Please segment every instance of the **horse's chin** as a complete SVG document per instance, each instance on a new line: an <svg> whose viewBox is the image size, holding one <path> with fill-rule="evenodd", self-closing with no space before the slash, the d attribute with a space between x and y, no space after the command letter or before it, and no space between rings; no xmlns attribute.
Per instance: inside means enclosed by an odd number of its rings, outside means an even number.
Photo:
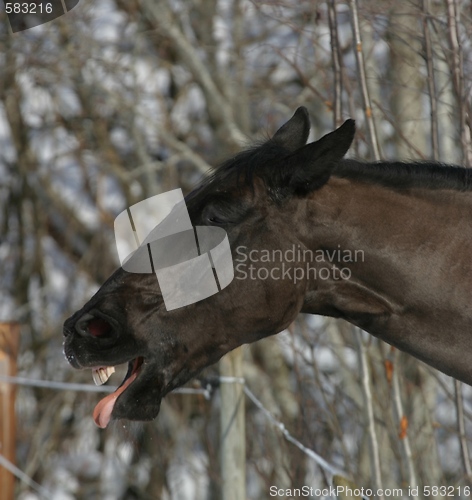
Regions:
<svg viewBox="0 0 472 500"><path fill-rule="evenodd" d="M99 402L94 411L94 420L99 427L105 428L111 420L115 420L124 419L134 421L149 421L156 418L160 410L161 401L163 396L162 380L163 378L154 364L149 362L143 358L136 358L123 383L116 391Z"/></svg>
<svg viewBox="0 0 472 500"><path fill-rule="evenodd" d="M119 420L140 421L144 422L154 420L158 415L160 411L161 399L157 401L147 402L144 404L135 405L133 406L125 400L120 398L121 401L117 400L111 415L111 420Z"/></svg>

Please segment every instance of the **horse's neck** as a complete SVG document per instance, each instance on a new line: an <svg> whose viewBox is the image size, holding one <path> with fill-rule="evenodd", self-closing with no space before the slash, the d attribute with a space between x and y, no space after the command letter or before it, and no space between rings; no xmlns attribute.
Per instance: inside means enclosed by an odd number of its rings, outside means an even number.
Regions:
<svg viewBox="0 0 472 500"><path fill-rule="evenodd" d="M472 224L472 191L465 192L450 190L415 188L397 190L378 185L333 177L323 189L314 193L308 203L309 216L316 225L327 228L326 235L328 239L333 238L353 246L363 246L365 250L371 249L385 251L390 248L393 253L402 252L418 254L445 253L457 242L472 244ZM319 244L319 237L315 234L310 246Z"/></svg>
<svg viewBox="0 0 472 500"><path fill-rule="evenodd" d="M472 383L472 371L469 375L472 355L462 365L456 360L467 347L472 324L472 267L471 263L472 239L472 192L414 189L401 191L366 183L334 178L323 188L313 195L308 204L310 215L315 218L312 222L313 238L306 245L313 248L339 246L353 250L362 250L363 260L336 264L350 269L350 279L319 281L309 282L303 311L342 317L375 335L452 375Z"/></svg>

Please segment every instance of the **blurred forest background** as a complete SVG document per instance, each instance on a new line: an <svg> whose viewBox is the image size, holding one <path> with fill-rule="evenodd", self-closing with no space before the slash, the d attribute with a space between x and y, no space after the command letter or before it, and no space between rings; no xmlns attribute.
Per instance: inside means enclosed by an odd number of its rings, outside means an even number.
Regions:
<svg viewBox="0 0 472 500"><path fill-rule="evenodd" d="M73 371L62 355L62 322L84 303L118 265L113 233L114 217L127 207L143 199L180 186L187 194L206 172L235 151L271 134L302 104L309 109L313 126L311 140L329 131L345 117L358 120L354 155L367 159L433 159L471 166L472 10L471 0L357 1L286 0L84 0L68 14L45 25L11 35L5 13L0 10L0 320L21 322L18 374L35 380L92 383L91 371ZM244 376L249 388L298 440L353 477L358 486L406 487L413 485L467 485L471 473L467 447L472 436L472 390L371 338L354 334L349 324L303 315L284 333L244 348ZM49 492L49 499L123 499L220 500L219 432L220 395L217 387L208 400L200 395L169 394L156 421L144 424L117 422L104 431L95 427L91 414L99 394L19 386L17 392L17 466ZM321 469L278 431L250 401L246 402L247 499L270 499L269 487L326 486L328 479ZM15 498L32 500L41 496L24 482L17 482ZM217 365L201 375L207 378L219 374Z"/></svg>

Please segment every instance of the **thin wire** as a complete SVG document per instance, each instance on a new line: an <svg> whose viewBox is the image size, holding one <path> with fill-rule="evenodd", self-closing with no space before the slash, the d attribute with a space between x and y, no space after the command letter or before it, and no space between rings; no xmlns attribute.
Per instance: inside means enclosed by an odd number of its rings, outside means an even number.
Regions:
<svg viewBox="0 0 472 500"><path fill-rule="evenodd" d="M46 388L58 390L66 390L86 392L114 392L117 387L107 386L96 386L89 384L69 383L44 380L35 380L23 377L9 376L0 374L0 382L5 382L11 384L34 387Z"/></svg>
<svg viewBox="0 0 472 500"><path fill-rule="evenodd" d="M332 476L339 475L345 476L345 472L332 465L311 449L305 446L298 440L291 435L283 423L279 421L272 415L270 411L265 408L261 402L245 384L244 391L248 398L261 410L268 420L280 430L285 438L286 439L293 444L309 457L314 460L317 464Z"/></svg>
<svg viewBox="0 0 472 500"><path fill-rule="evenodd" d="M9 376L0 374L0 382L3 382L18 385L45 388L59 390L65 390L82 392L107 393L112 393L119 387L108 385L96 386L91 384L69 383L64 382L41 380L35 380L23 377ZM200 394L204 395L206 399L210 399L210 392L209 388L202 388L198 389L188 388L180 388L173 391L173 393L190 394Z"/></svg>
<svg viewBox="0 0 472 500"><path fill-rule="evenodd" d="M21 481L27 484L31 488L38 492L41 496L48 500L52 498L52 494L45 488L36 482L20 469L0 453L0 465L6 469Z"/></svg>
<svg viewBox="0 0 472 500"><path fill-rule="evenodd" d="M304 445L289 433L284 424L276 419L269 410L264 407L262 403L247 386L244 378L240 377L232 377L222 376L218 378L220 383L236 383L244 385L243 389L247 397L251 400L270 422L280 430L286 440L293 444L314 461L327 472L333 476L337 474L345 476L345 472L328 462L314 451ZM0 382L35 387L39 387L60 390L66 390L88 392L113 392L118 388L115 386L96 386L89 384L82 384L30 379L22 377L17 377L0 375ZM208 400L211 396L212 387L209 383L205 388L198 389L186 388L178 388L171 393L192 394L201 394ZM24 474L18 469L19 473Z"/></svg>

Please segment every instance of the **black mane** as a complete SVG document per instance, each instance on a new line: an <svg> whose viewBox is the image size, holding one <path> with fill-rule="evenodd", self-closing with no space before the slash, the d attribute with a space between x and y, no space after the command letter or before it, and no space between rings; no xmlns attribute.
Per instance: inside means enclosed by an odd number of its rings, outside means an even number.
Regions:
<svg viewBox="0 0 472 500"><path fill-rule="evenodd" d="M463 167L434 162L388 162L384 161L371 163L347 159L340 162L335 168L333 172L335 176L377 184L396 189L421 188L430 189L449 189L463 191L472 190L472 170Z"/></svg>
<svg viewBox="0 0 472 500"><path fill-rule="evenodd" d="M351 159L344 159L337 164L333 171L333 175L340 177L376 184L394 189L422 188L429 189L449 189L461 191L467 191L472 190L472 169L437 162L419 161L406 162L396 161L365 162ZM238 153L224 162L205 178L198 191L205 186L224 180L231 176L236 176L238 182L252 187L254 176L262 178L274 196L274 190L283 185L281 167L283 159L291 153L273 141L269 140Z"/></svg>
<svg viewBox="0 0 472 500"><path fill-rule="evenodd" d="M199 186L198 191L205 187L232 177L236 179L239 185L253 186L254 176L261 177L263 180L275 185L281 176L280 169L276 167L281 165L283 158L287 157L291 152L270 139L262 143L256 144L248 149L240 152L225 161L207 175Z"/></svg>

